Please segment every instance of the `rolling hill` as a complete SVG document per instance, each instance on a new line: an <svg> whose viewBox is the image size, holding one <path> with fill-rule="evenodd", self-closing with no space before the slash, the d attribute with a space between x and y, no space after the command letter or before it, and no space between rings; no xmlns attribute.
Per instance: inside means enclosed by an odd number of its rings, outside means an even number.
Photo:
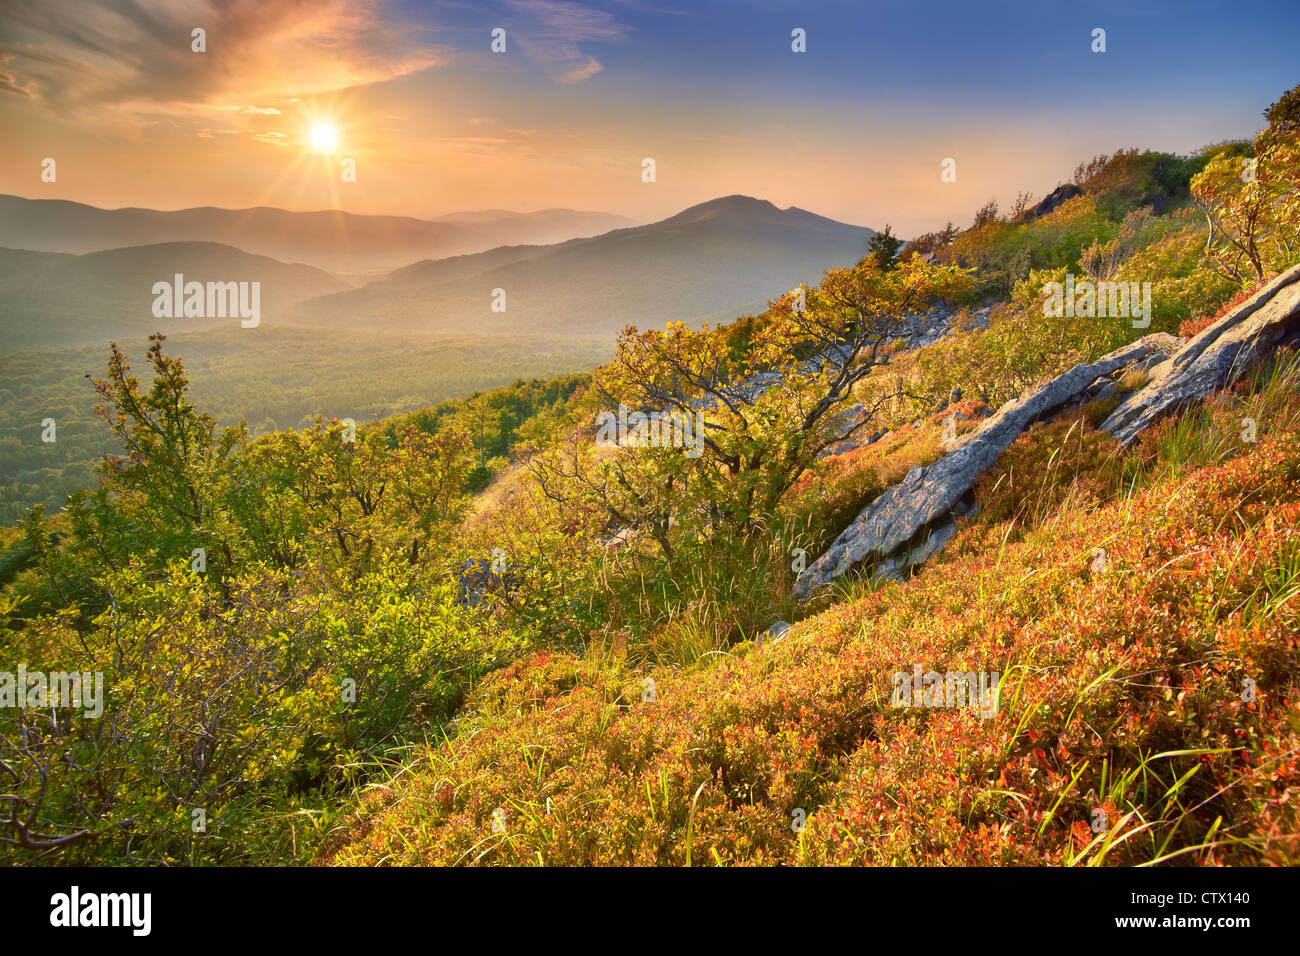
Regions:
<svg viewBox="0 0 1300 956"><path fill-rule="evenodd" d="M239 326L239 318L155 318L153 284L183 274L187 281L256 281L261 283L261 322L273 321L295 302L346 288L344 281L311 266L285 263L213 242L182 242L129 247L82 255L0 249L0 331L4 332L0 353L38 346L69 346L104 343L125 337Z"/></svg>
<svg viewBox="0 0 1300 956"><path fill-rule="evenodd" d="M305 262L335 273L381 273L422 258L437 258L483 251L508 243L553 243L579 236L592 236L634 222L624 216L553 208L527 214L500 210L454 213L436 220L396 216L358 215L335 210L296 212L266 206L237 210L208 207L166 211L139 208L103 209L81 203L0 195L0 247L80 254L127 246L186 241L218 242L284 261Z"/></svg>
<svg viewBox="0 0 1300 956"><path fill-rule="evenodd" d="M471 256L414 263L364 286L297 305L285 321L302 326L329 327L364 321L376 330L407 333L484 332L612 336L628 324L655 328L675 319L694 324L759 308L770 298L835 266L851 265L864 255L873 230L826 219L793 206L783 210L765 200L731 195L694 206L659 222L548 246L510 246ZM505 289L506 311L492 311L493 289Z"/></svg>

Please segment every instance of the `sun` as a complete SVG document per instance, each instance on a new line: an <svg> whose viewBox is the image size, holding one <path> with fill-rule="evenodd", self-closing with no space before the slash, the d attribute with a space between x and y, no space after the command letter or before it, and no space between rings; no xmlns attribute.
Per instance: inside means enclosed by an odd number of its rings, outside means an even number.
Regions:
<svg viewBox="0 0 1300 956"><path fill-rule="evenodd" d="M331 152L337 145L338 140L336 128L331 123L317 123L312 126L310 133L310 141L313 148L322 152Z"/></svg>

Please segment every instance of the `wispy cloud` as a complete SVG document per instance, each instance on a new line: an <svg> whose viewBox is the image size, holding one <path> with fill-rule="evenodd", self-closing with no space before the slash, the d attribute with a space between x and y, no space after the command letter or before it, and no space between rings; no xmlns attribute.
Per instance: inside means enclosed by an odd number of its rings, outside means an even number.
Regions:
<svg viewBox="0 0 1300 956"><path fill-rule="evenodd" d="M537 64L557 83L568 84L580 83L601 72L604 66L592 55L583 51L578 44L589 42L616 43L627 39L629 29L609 12L566 0L509 0L508 7L513 13L511 31L526 55Z"/></svg>
<svg viewBox="0 0 1300 956"><path fill-rule="evenodd" d="M242 130L225 128L221 129L215 129L204 127L196 130L196 136L200 139L213 139L218 135L237 135L243 132Z"/></svg>
<svg viewBox="0 0 1300 956"><path fill-rule="evenodd" d="M146 6L134 0L8 0L0 14L0 86L61 110L73 113L175 111L226 108L294 95L312 95L391 79L437 64L443 55L410 24L385 18L387 3L379 0L168 0ZM205 30L206 52L192 51L192 31ZM243 113L268 115L274 108L245 106Z"/></svg>
<svg viewBox="0 0 1300 956"><path fill-rule="evenodd" d="M570 84L583 82L603 70L603 66L593 57L588 56L585 63L559 75L556 79L558 83Z"/></svg>
<svg viewBox="0 0 1300 956"><path fill-rule="evenodd" d="M279 146L287 146L287 137L285 133L276 131L269 132L261 132L252 134L250 139L272 145Z"/></svg>
<svg viewBox="0 0 1300 956"><path fill-rule="evenodd" d="M574 42L589 40L613 42L625 39L627 30L611 13L568 0L509 0L508 6L517 13L527 17L534 27L534 35L540 35L538 28L551 38L565 38Z"/></svg>

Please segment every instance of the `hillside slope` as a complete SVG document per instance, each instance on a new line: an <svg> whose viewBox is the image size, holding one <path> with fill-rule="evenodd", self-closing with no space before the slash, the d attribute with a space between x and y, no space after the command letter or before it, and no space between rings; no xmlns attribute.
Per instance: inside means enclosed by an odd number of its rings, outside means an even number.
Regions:
<svg viewBox="0 0 1300 956"><path fill-rule="evenodd" d="M182 242L128 247L76 256L0 248L0 329L3 333L3 352L38 346L98 344L117 338L217 328L233 324L229 318L156 318L153 313L155 282L173 282L176 272L185 276L185 281L261 282L261 322L273 322L294 302L346 288L344 281L311 266L286 263L213 242Z"/></svg>
<svg viewBox="0 0 1300 956"><path fill-rule="evenodd" d="M1011 447L979 493L988 518L973 520L944 555L917 577L833 606L774 642L741 644L708 667L638 671L619 663L544 653L491 677L476 693L455 737L365 798L328 860L337 864L594 864L867 863L871 864L1294 863L1300 859L1295 790L1300 781L1300 696L1291 677L1300 665L1300 410L1300 370L1293 356L1276 373L1153 430L1128 454L1078 416L1033 429ZM996 716L986 719L971 708L896 706L892 676L916 670L995 672L1002 676ZM1244 413L1263 423L1257 445L1231 440ZM1023 526L1005 524L1009 496L1039 517Z"/></svg>

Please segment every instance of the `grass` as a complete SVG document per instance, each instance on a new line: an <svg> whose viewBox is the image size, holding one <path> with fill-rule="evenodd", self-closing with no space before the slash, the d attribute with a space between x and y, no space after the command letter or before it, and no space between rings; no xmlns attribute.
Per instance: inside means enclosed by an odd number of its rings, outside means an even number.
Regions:
<svg viewBox="0 0 1300 956"><path fill-rule="evenodd" d="M1300 435L1294 357L1204 406L1160 426L1125 453L1079 418L1033 430L1011 447L982 487L981 511L921 574L906 582L848 584L780 641L688 655L667 664L608 655L542 654L497 673L479 686L449 740L425 749L406 772L355 806L335 831L323 862L490 864L866 864L1021 865L1295 864L1300 861L1300 826L1294 796L1300 776L1299 601ZM914 666L1003 673L999 714L986 720L967 709L892 707L889 675ZM1259 413L1258 442L1226 440L1244 407ZM1052 484L1010 476L1034 461L1052 461ZM655 699L642 699L644 679L655 681ZM494 811L504 809L507 823L494 834ZM807 817L802 833L790 825L799 810Z"/></svg>

